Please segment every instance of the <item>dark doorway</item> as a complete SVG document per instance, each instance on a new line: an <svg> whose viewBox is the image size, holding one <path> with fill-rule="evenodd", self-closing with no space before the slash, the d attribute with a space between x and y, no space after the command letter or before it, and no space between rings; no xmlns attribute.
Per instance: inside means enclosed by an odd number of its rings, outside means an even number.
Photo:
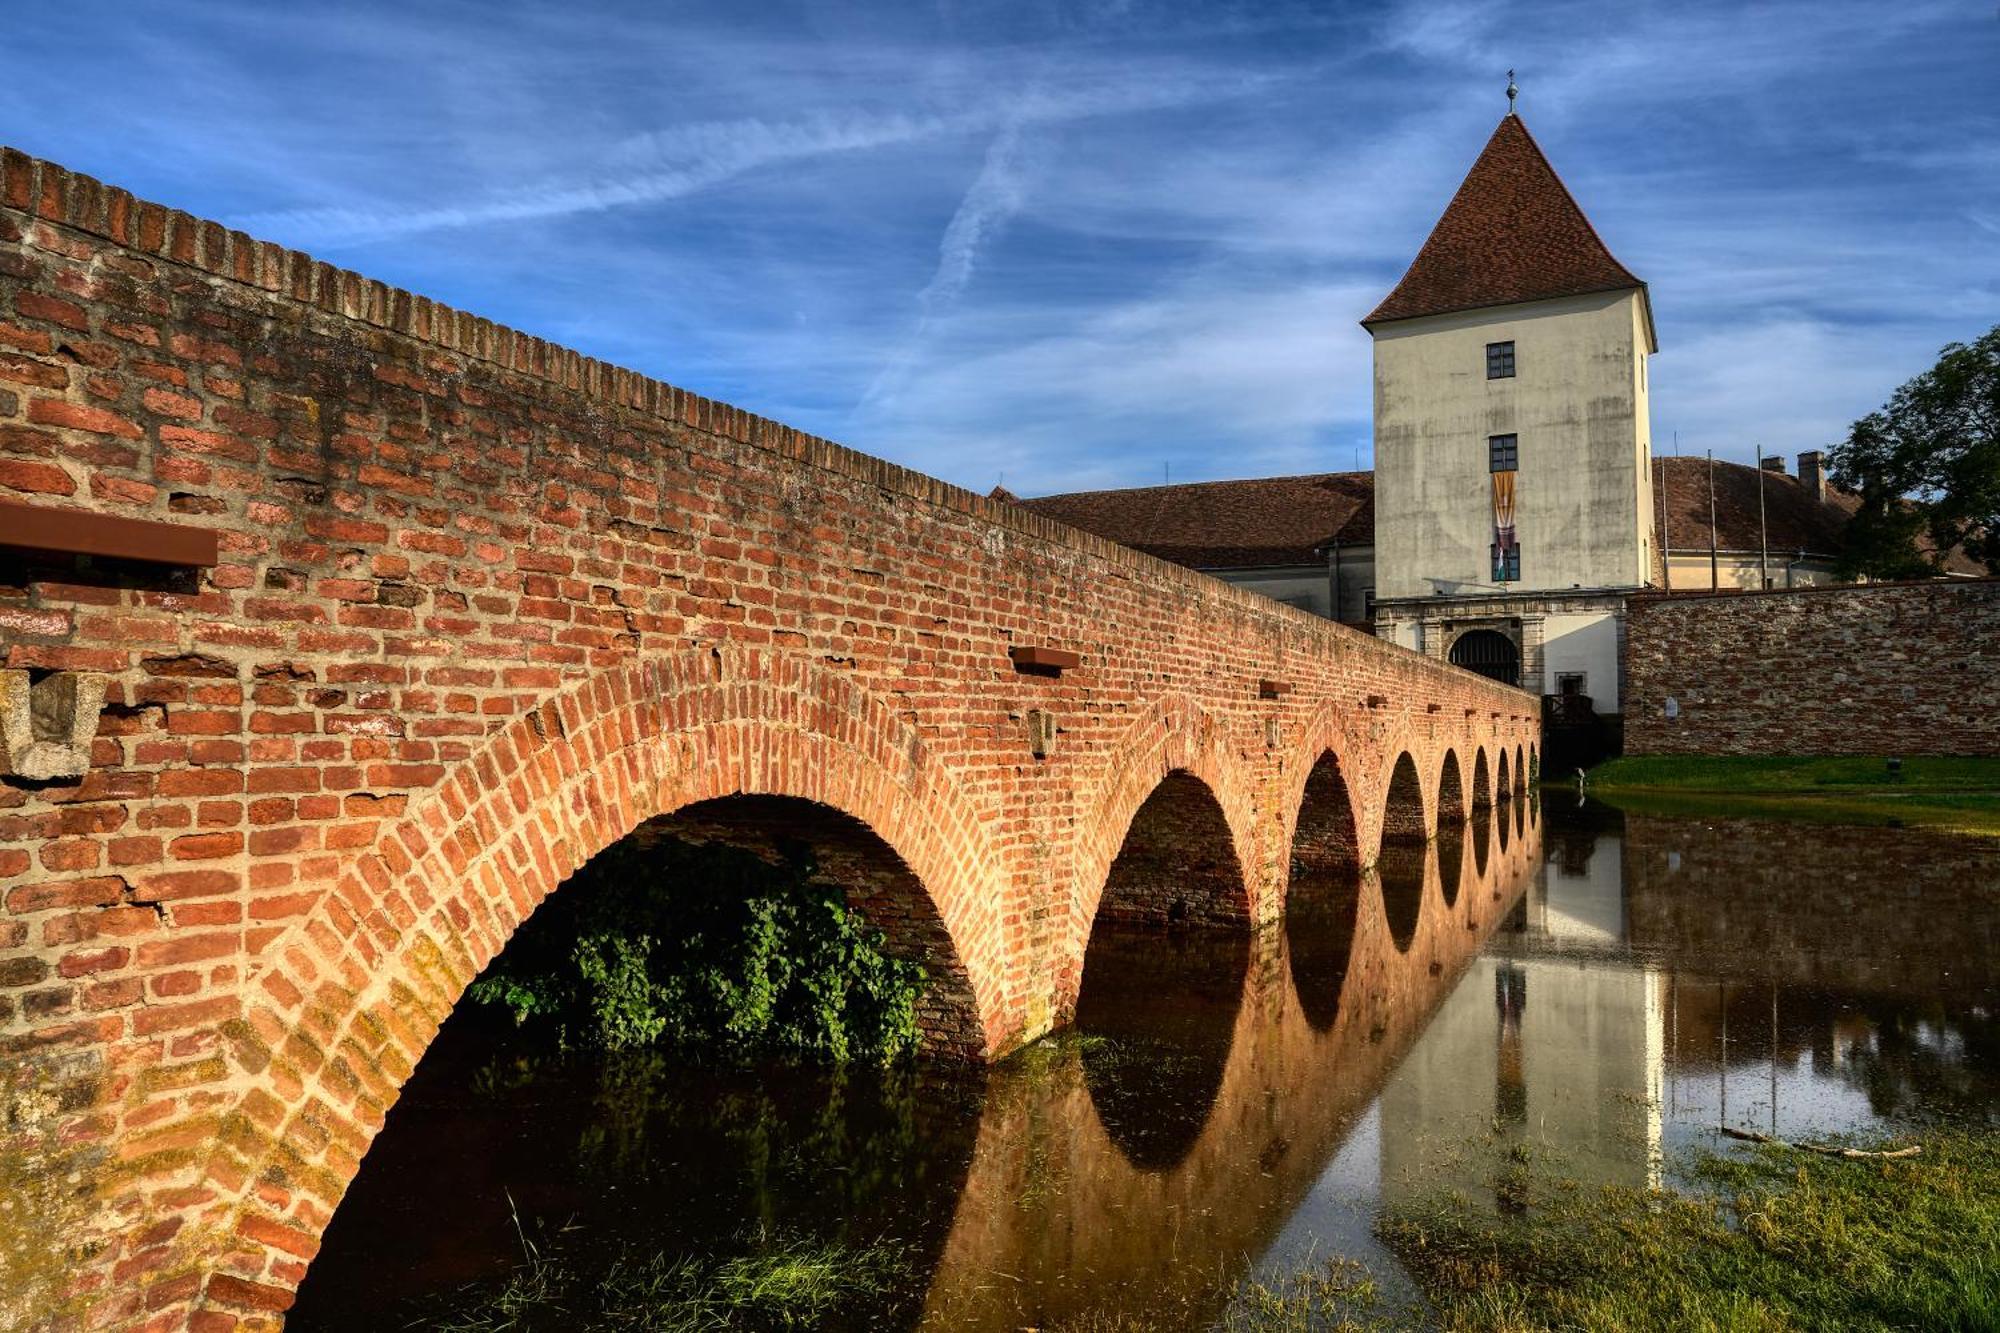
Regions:
<svg viewBox="0 0 2000 1333"><path fill-rule="evenodd" d="M1518 687L1520 680L1520 652L1514 642L1505 634L1492 630L1474 630L1462 635L1453 642L1448 656L1451 663L1505 684Z"/></svg>

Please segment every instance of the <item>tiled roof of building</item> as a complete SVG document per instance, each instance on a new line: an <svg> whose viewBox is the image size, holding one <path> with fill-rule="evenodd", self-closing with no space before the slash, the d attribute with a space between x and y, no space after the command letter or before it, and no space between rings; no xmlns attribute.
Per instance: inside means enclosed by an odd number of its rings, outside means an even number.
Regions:
<svg viewBox="0 0 2000 1333"><path fill-rule="evenodd" d="M1835 556L1843 549L1845 525L1860 506L1860 496L1827 483L1825 500L1816 499L1798 477L1772 471L1762 472L1764 527L1759 529L1759 469L1743 464L1719 461L1714 464L1716 548L1722 551L1756 552L1765 533L1772 557L1806 554L1823 557ZM1666 532L1661 544L1677 554L1709 550L1709 463L1705 457L1667 457L1653 460L1655 487L1664 480ZM1956 550L1945 559L1946 572L1977 575L1987 571ZM1655 529L1660 526L1659 499L1656 493Z"/></svg>
<svg viewBox="0 0 2000 1333"><path fill-rule="evenodd" d="M1329 544L1373 545L1373 473L1351 472L1060 494L1019 501L1025 507L1070 525L1173 562L1197 568L1218 569L1315 564L1322 560L1321 549Z"/></svg>
<svg viewBox="0 0 2000 1333"><path fill-rule="evenodd" d="M1364 321L1365 325L1471 309L1612 290L1643 288L1645 284L1613 257L1518 116L1510 114L1503 118L1414 260L1394 289Z"/></svg>
<svg viewBox="0 0 2000 1333"><path fill-rule="evenodd" d="M1858 506L1859 498L1828 483L1824 502L1814 497L1798 477L1719 460L1714 463L1716 544L1719 550L1740 552L1760 550L1759 483L1761 475L1769 549L1774 554L1832 556L1842 550L1844 526ZM1706 551L1710 548L1709 503L1709 463L1705 457L1658 457L1653 462L1655 488L1664 483L1666 533L1662 544L1675 552ZM1654 524L1657 532L1661 519L1659 494L1656 490Z"/></svg>
<svg viewBox="0 0 2000 1333"><path fill-rule="evenodd" d="M1023 500L996 489L995 495L1075 527L1180 564L1202 569L1231 569L1318 564L1326 546L1367 547L1374 541L1374 473L1347 472L1062 494ZM1828 484L1824 501L1814 498L1797 476L1763 471L1765 529L1772 559L1796 557L1800 552L1824 559L1840 553L1845 525L1859 505L1859 497ZM1678 554L1709 550L1709 477L1706 457L1673 457L1653 460L1655 486L1664 486L1667 545ZM1720 551L1742 553L1760 550L1758 495L1760 469L1719 460L1714 464L1716 544ZM1985 571L1956 551L1945 563L1949 572L1969 574ZM1657 494L1652 519L1657 530L1661 519Z"/></svg>

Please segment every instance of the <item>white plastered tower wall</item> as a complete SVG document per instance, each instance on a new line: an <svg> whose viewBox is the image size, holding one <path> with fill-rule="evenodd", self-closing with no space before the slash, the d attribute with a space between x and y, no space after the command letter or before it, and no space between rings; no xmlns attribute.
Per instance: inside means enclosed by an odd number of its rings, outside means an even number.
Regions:
<svg viewBox="0 0 2000 1333"><path fill-rule="evenodd" d="M1373 338L1376 476L1377 632L1396 642L1541 692L1587 695L1594 713L1618 712L1625 599L1657 578L1647 359L1657 348L1646 284L1613 256L1510 103L1509 107L1402 278L1363 323ZM1508 558L1501 568L1496 495L1507 501Z"/></svg>
<svg viewBox="0 0 2000 1333"><path fill-rule="evenodd" d="M1645 360L1649 345L1641 288L1410 319L1373 327L1378 599L1635 588L1650 582L1653 568L1651 449ZM1521 551L1520 580L1501 585L1492 580L1493 507L1488 439L1497 435L1516 435L1519 455L1515 520ZM1515 375L1491 380L1486 375L1486 346L1501 341L1514 343Z"/></svg>

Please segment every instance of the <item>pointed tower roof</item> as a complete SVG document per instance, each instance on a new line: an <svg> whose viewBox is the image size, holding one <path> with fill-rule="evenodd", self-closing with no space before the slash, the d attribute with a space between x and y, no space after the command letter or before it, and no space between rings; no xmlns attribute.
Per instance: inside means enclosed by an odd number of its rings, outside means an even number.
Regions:
<svg viewBox="0 0 2000 1333"><path fill-rule="evenodd" d="M1403 319L1603 291L1639 289L1646 307L1648 341L1652 343L1651 314L1644 283L1614 258L1519 117L1511 112L1502 119L1406 273L1392 291L1362 323L1369 326Z"/></svg>

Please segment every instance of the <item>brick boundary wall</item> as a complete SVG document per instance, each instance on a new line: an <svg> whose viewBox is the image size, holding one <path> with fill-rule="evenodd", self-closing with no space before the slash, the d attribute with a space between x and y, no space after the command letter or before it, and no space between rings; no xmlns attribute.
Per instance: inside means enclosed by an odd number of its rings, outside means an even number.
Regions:
<svg viewBox="0 0 2000 1333"><path fill-rule="evenodd" d="M1632 597L1626 615L1625 749L1629 754L2000 756L2000 578ZM1680 716L1666 717L1667 699L1674 699Z"/></svg>
<svg viewBox="0 0 2000 1333"><path fill-rule="evenodd" d="M72 1316L91 1327L274 1329L371 1139L457 996L540 900L605 845L695 803L747 794L815 801L864 824L923 890L861 896L963 976L979 1053L998 1056L1068 1019L1099 900L1142 806L1171 774L1207 788L1229 843L1202 858L1241 873L1191 910L1266 925L1283 911L1293 825L1315 762L1337 760L1362 861L1380 846L1391 767L1407 754L1429 827L1448 755L1469 773L1519 766L1540 742L1536 699L1043 518L0 150L0 498L212 530L220 562L202 570L0 552L0 653L9 681L74 672L105 690L82 777L0 783L0 1188L21 1206L0 1217L0 1322ZM1017 672L1010 649L1054 646L1081 658L1060 674Z"/></svg>

